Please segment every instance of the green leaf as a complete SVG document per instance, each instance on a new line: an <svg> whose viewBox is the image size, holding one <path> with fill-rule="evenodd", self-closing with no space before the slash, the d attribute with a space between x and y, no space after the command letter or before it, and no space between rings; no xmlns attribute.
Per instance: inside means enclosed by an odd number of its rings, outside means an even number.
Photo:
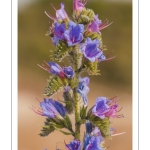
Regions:
<svg viewBox="0 0 150 150"><path fill-rule="evenodd" d="M110 135L110 121L108 117L106 117L103 119L102 119L98 117L93 115L92 117L88 117L89 121L90 121L98 127L101 132L102 136L105 138L109 137Z"/></svg>
<svg viewBox="0 0 150 150"><path fill-rule="evenodd" d="M63 57L64 59L72 49L72 47L68 47L67 43L66 43L63 41L59 41L59 42L56 47L56 49L52 51L51 59L59 61L62 61Z"/></svg>
<svg viewBox="0 0 150 150"><path fill-rule="evenodd" d="M54 127L51 123L50 125L50 119L46 118L45 125L42 127L41 132L39 135L45 137L43 136L47 136L56 129Z"/></svg>
<svg viewBox="0 0 150 150"><path fill-rule="evenodd" d="M83 106L80 110L80 117L81 119L85 119L86 117L86 115L87 107L85 107Z"/></svg>
<svg viewBox="0 0 150 150"><path fill-rule="evenodd" d="M72 133L67 132L60 130L59 131L66 135L72 135Z"/></svg>
<svg viewBox="0 0 150 150"><path fill-rule="evenodd" d="M67 114L64 118L64 126L68 129L72 129L72 124L70 119Z"/></svg>
<svg viewBox="0 0 150 150"><path fill-rule="evenodd" d="M90 75L100 75L99 71L100 73L100 70L98 70L98 61L92 62L88 60L86 60L84 64L84 66L89 74Z"/></svg>
<svg viewBox="0 0 150 150"><path fill-rule="evenodd" d="M45 93L44 91L43 95L51 97L49 96L51 96L55 93L62 87L63 87L64 84L59 76L56 76L54 75L49 77L51 78L48 80L48 84L46 88L45 86Z"/></svg>

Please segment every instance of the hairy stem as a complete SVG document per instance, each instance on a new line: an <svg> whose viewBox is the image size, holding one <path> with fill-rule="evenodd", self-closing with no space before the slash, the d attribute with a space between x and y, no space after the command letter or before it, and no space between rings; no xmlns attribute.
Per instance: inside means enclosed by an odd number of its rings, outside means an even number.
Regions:
<svg viewBox="0 0 150 150"><path fill-rule="evenodd" d="M79 124L80 119L80 115L79 108L80 110L79 105L79 96L77 92L77 87L73 89L74 99L75 114L75 138L79 140L80 140L80 122ZM74 52L74 56L73 54L74 59L74 63L75 77L74 76L75 80L78 80L79 76L79 70L78 70L80 66L79 66L81 62L80 61L82 60L78 59L78 48L76 48Z"/></svg>

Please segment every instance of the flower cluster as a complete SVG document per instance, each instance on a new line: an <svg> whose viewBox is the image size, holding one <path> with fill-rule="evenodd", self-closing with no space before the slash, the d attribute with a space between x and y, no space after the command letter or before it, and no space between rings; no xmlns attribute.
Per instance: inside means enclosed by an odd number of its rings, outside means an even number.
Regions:
<svg viewBox="0 0 150 150"><path fill-rule="evenodd" d="M78 21L76 20L79 20L82 15L81 15L83 10L86 12L86 8L84 7L86 3L85 1L84 5L81 1L82 0L74 0L73 6L75 15L74 16L75 18L78 17L80 18L76 19L74 19L74 21L69 18L65 10L64 9L64 5L65 4L61 3L61 9L57 10L53 7L56 12L56 18L51 16L51 15L46 12L45 12L50 19L54 20L54 22L52 26L50 28L50 34L48 34L52 37L52 41L55 46L63 42L63 43L67 44L68 47L73 47L78 45L80 47L80 51L84 56L87 59L91 62L100 61L98 62L106 60L106 58L104 54L103 53L103 49L102 42L96 37L98 32L99 36L101 36L101 35L100 31L105 28L109 25L107 21L102 22L102 21L98 19L98 15L93 15L90 19L92 20L88 22L88 24L83 21L81 22L83 23L78 23ZM77 16L80 14L81 16Z"/></svg>
<svg viewBox="0 0 150 150"><path fill-rule="evenodd" d="M45 90L44 96L48 96L48 99L44 98L44 99L40 104L41 109L37 109L34 107L31 109L38 114L46 117L46 120L40 134L41 136L45 136L49 135L53 131L57 130L61 132L66 135L72 135L74 139L68 144L64 143L67 150L105 150L104 142L106 137L114 136L115 129L110 126L110 118L120 118L124 116L116 114L122 109L118 110L118 106L117 97L112 98L110 99L106 97L97 97L94 105L87 111L88 105L88 94L90 90L89 85L90 80L89 77L82 77L81 73L85 71L91 75L98 75L98 64L103 61L109 60L113 58L106 58L104 51L104 47L102 43L101 30L107 27L111 24L106 19L103 23L100 19L99 21L98 15L95 15L94 11L85 7L87 0L73 0L73 18L69 17L65 10L65 6L64 3L61 3L61 8L57 10L52 4L52 6L56 13L55 17L46 12L46 14L53 22L48 33L53 43L56 48L56 50L51 51L53 60L61 62L66 57L70 65L61 67L58 63L50 61L38 66L50 73L50 79L48 80L48 84ZM58 91L63 91L63 96L62 100L54 100L50 97L54 94ZM82 124L85 124L86 132L82 141L81 142L80 135L80 128ZM72 124L69 115L73 113L75 114L75 129L72 128ZM62 130L67 128L68 132Z"/></svg>

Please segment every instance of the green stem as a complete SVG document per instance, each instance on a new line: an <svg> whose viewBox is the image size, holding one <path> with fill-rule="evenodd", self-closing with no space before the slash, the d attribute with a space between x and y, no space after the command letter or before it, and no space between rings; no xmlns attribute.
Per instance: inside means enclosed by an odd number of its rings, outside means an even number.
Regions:
<svg viewBox="0 0 150 150"><path fill-rule="evenodd" d="M74 103L75 107L74 105L75 109L75 138L79 140L80 142L80 128L81 124L79 123L80 119L80 112L79 108L80 110L79 105L79 96L77 92L77 87L73 89L74 99ZM77 57L78 53L78 49L75 49L74 54L74 63L75 77L74 76L75 80L78 80L79 76L79 69L78 71L79 67L80 62L79 61L81 60L77 59L78 55Z"/></svg>
<svg viewBox="0 0 150 150"><path fill-rule="evenodd" d="M79 108L79 97L77 92L76 91L76 87L74 90L74 97L75 111L75 138L79 140L80 140L80 122L79 124L80 119Z"/></svg>

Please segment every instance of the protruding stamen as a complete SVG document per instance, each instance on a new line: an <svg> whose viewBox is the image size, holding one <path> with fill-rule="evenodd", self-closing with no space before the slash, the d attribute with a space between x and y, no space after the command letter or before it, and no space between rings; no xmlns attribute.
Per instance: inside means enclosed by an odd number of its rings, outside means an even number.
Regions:
<svg viewBox="0 0 150 150"><path fill-rule="evenodd" d="M38 64L37 64L40 68L44 69L44 70L49 72L49 71L44 65L42 66Z"/></svg>
<svg viewBox="0 0 150 150"><path fill-rule="evenodd" d="M51 4L51 5L55 11L57 11L55 7L54 7L52 3Z"/></svg>
<svg viewBox="0 0 150 150"><path fill-rule="evenodd" d="M117 95L109 99L112 100L113 100L117 97L119 96Z"/></svg>
<svg viewBox="0 0 150 150"><path fill-rule="evenodd" d="M41 101L40 100L36 98L37 101L41 103Z"/></svg>
<svg viewBox="0 0 150 150"><path fill-rule="evenodd" d="M83 3L84 7L86 5L88 0L84 0L84 5Z"/></svg>
<svg viewBox="0 0 150 150"><path fill-rule="evenodd" d="M45 11L45 13L50 19L55 20L57 19L53 17Z"/></svg>
<svg viewBox="0 0 150 150"><path fill-rule="evenodd" d="M122 106L117 112L121 111L123 108Z"/></svg>
<svg viewBox="0 0 150 150"><path fill-rule="evenodd" d="M127 132L123 132L121 133L110 135L112 136L116 136L121 135L126 133Z"/></svg>
<svg viewBox="0 0 150 150"><path fill-rule="evenodd" d="M113 23L114 22L112 22L108 24L108 20L106 20L99 26L99 30L101 30L107 27Z"/></svg>
<svg viewBox="0 0 150 150"><path fill-rule="evenodd" d="M101 61L101 62L105 62L106 61L111 60L117 57L118 56L112 56L114 57L108 58L106 59Z"/></svg>

